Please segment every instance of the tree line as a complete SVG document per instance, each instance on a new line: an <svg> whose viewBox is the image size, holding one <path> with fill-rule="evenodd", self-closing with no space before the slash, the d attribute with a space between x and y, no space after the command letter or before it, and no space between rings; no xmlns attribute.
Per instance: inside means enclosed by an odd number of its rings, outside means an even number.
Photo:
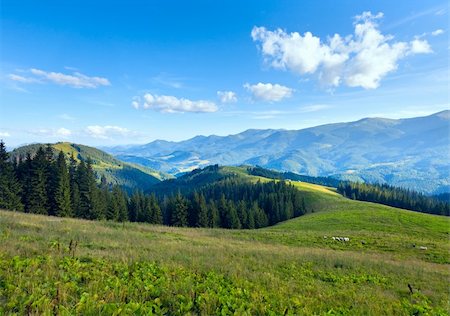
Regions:
<svg viewBox="0 0 450 316"><path fill-rule="evenodd" d="M248 167L247 170L250 175L260 176L272 179L288 180L299 181L326 186L333 187L337 187L341 181L330 177L317 177L304 175L300 175L292 172L280 172L263 168L259 166L252 167Z"/></svg>
<svg viewBox="0 0 450 316"><path fill-rule="evenodd" d="M450 216L450 203L413 191L406 189L392 186L385 184L370 184L355 182L341 182L337 189L340 194L351 199L373 202L395 207L426 213Z"/></svg>
<svg viewBox="0 0 450 316"><path fill-rule="evenodd" d="M166 197L162 207L164 211L166 224L177 226L208 227L218 227L234 229L244 228L249 229L264 227L302 215L306 213L305 201L300 192L293 186L282 181L277 182L273 181L252 183L238 178L228 178L221 181L206 185L186 196L178 193L168 198Z"/></svg>
<svg viewBox="0 0 450 316"><path fill-rule="evenodd" d="M301 215L306 212L305 202L301 196L300 192L291 185L284 182L252 183L233 178L212 183L184 195L179 192L170 195L158 196L154 193L145 195L142 191L136 191L130 196L117 185L109 185L103 176L98 182L90 159L84 160L72 156L67 158L61 150L56 156L51 146L39 147L34 156L29 153L15 161L10 161L4 142L0 141L0 208L31 213L64 217L73 217L94 220L104 220L140 222L178 226L204 227L243 228L251 229L263 227Z"/></svg>

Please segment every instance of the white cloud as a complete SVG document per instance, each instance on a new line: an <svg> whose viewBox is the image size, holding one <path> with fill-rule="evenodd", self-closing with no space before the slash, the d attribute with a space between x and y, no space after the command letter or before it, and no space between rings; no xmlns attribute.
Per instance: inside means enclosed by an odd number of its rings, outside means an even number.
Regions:
<svg viewBox="0 0 450 316"><path fill-rule="evenodd" d="M133 135L133 132L126 128L121 127L117 126L113 126L109 125L105 126L94 125L92 126L87 126L85 130L86 133L90 136L95 138L106 139L111 139L115 137L118 137L129 136Z"/></svg>
<svg viewBox="0 0 450 316"><path fill-rule="evenodd" d="M383 35L378 28L377 20L383 17L382 12L375 15L369 12L364 12L360 15L355 17L354 34L343 37L337 34L324 41L307 31L303 36L297 32L288 33L280 29L270 31L263 27L254 27L251 34L254 41L260 43L261 51L267 63L278 69L288 70L301 75L309 75L316 74L322 85L336 87L342 84L353 87L359 86L368 89L373 89L378 87L382 78L391 72L397 69L399 60L409 55L431 52L431 48L426 40L416 39L410 42L395 42L392 35Z"/></svg>
<svg viewBox="0 0 450 316"><path fill-rule="evenodd" d="M440 35L444 33L444 30L440 29L438 29L434 31L431 33L432 36L436 36Z"/></svg>
<svg viewBox="0 0 450 316"><path fill-rule="evenodd" d="M132 102L132 106L137 109L141 108L146 109L150 109L161 112L168 113L175 113L192 112L196 113L211 112L216 112L218 108L215 103L208 101L202 100L192 101L188 99L182 98L178 98L174 96L158 95L153 95L147 92L143 97L143 102L139 97L135 97Z"/></svg>
<svg viewBox="0 0 450 316"><path fill-rule="evenodd" d="M235 92L231 91L217 91L217 95L220 100L221 103L233 103L237 102L237 96Z"/></svg>
<svg viewBox="0 0 450 316"><path fill-rule="evenodd" d="M72 135L72 131L66 128L61 127L61 128L56 129L50 128L41 128L36 130L32 130L26 131L29 133L33 135L45 137L64 138L66 138Z"/></svg>
<svg viewBox="0 0 450 316"><path fill-rule="evenodd" d="M22 83L36 83L40 82L38 79L30 77L26 77L14 74L9 74L8 77L10 80Z"/></svg>
<svg viewBox="0 0 450 316"><path fill-rule="evenodd" d="M60 85L64 85L76 88L96 88L100 86L109 86L110 84L109 80L105 78L99 77L90 77L85 75L78 72L74 72L73 74L66 74L54 72L47 72L39 69L32 68L28 72L31 76L26 77L15 74L8 74L9 79L17 82L24 83L43 83L48 82Z"/></svg>
<svg viewBox="0 0 450 316"><path fill-rule="evenodd" d="M265 101L274 102L280 101L285 98L291 97L293 89L278 84L264 83L260 83L253 85L247 83L243 86L252 93L254 99L259 100Z"/></svg>
<svg viewBox="0 0 450 316"><path fill-rule="evenodd" d="M11 135L7 132L0 132L0 137L10 137Z"/></svg>
<svg viewBox="0 0 450 316"><path fill-rule="evenodd" d="M64 128L58 128L60 129L56 130L56 136L59 136L65 138L71 135L72 134L71 130Z"/></svg>
<svg viewBox="0 0 450 316"><path fill-rule="evenodd" d="M109 86L110 84L109 80L105 78L99 77L90 77L80 73L76 72L71 75L61 73L53 72L48 72L41 70L32 68L34 69L30 69L31 73L37 76L59 85L66 85L77 88L96 88L100 86Z"/></svg>
<svg viewBox="0 0 450 316"><path fill-rule="evenodd" d="M431 53L432 51L432 50L429 44L426 40L414 39L416 40L411 41L411 47L410 52L414 54L427 53Z"/></svg>

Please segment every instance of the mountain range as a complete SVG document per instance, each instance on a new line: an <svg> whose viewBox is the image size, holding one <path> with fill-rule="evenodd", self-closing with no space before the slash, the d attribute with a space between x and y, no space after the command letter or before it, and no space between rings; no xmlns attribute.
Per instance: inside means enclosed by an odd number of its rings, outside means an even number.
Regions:
<svg viewBox="0 0 450 316"><path fill-rule="evenodd" d="M339 179L384 183L404 187L431 194L435 194L450 191L449 158L450 111L446 110L429 116L404 119L366 118L354 122L330 124L298 130L286 130L270 129L260 130L250 129L238 134L226 136L197 136L188 140L177 142L158 140L142 145L133 145L102 148L121 160L175 175L212 164L227 165L256 165L280 171L288 171L311 176L329 176Z"/></svg>

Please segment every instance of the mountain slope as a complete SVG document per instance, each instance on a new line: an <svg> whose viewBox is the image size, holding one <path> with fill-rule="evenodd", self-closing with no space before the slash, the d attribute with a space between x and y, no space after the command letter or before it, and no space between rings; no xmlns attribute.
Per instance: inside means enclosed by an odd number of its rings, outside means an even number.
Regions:
<svg viewBox="0 0 450 316"><path fill-rule="evenodd" d="M388 183L392 185L408 187L418 191L429 193L440 193L450 190L450 183L448 165L450 111L443 111L430 116L396 120L380 118L367 118L355 122L331 124L299 130L248 130L240 134L225 136L198 136L182 142L155 141L146 145L108 148L107 151L126 161L133 162L174 174L187 171L210 164L233 165L257 165L278 170L287 171L313 176L332 176L343 179Z"/></svg>
<svg viewBox="0 0 450 316"><path fill-rule="evenodd" d="M91 159L93 163L93 168L99 178L105 176L108 183L117 184L130 191L137 188L138 189L146 190L152 185L170 176L143 166L121 161L107 153L92 147L76 144L64 142L51 144L55 157L62 150L69 160L72 155L78 162L80 159L84 160ZM10 152L12 160L26 157L26 152L35 153L40 146L48 146L45 144L33 144L20 147Z"/></svg>

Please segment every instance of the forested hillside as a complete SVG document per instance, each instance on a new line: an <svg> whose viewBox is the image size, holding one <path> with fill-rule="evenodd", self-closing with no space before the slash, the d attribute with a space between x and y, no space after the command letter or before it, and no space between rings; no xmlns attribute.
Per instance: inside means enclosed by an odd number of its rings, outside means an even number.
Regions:
<svg viewBox="0 0 450 316"><path fill-rule="evenodd" d="M218 165L194 172L177 181L169 181L170 191L161 190L151 194L145 194L140 190L135 190L131 197L117 185L110 186L104 177L97 184L91 158L77 160L71 157L68 165L64 154L61 150L55 160L52 146L39 147L33 156L28 152L25 159L12 164L3 142L0 142L0 152L2 160L0 176L3 185L0 190L0 208L39 214L99 220L104 219L118 221L144 222L177 226L239 228L260 228L304 214L306 210L305 202L300 193L294 186L283 182L253 182L236 174L227 175L220 173ZM176 186L182 184L183 190Z"/></svg>
<svg viewBox="0 0 450 316"><path fill-rule="evenodd" d="M85 161L89 158L98 181L103 177L109 185L118 185L130 192L135 189L139 189L146 190L153 184L170 177L169 175L165 174L143 166L129 163L123 162L104 152L95 148L78 144L59 142L61 143L49 144L53 151L53 158L56 158L60 151L62 151L68 163L72 156L76 162ZM25 160L28 153L33 157L40 147L46 147L46 144L33 144L31 145L23 146L13 150L10 154L11 160L17 162Z"/></svg>

